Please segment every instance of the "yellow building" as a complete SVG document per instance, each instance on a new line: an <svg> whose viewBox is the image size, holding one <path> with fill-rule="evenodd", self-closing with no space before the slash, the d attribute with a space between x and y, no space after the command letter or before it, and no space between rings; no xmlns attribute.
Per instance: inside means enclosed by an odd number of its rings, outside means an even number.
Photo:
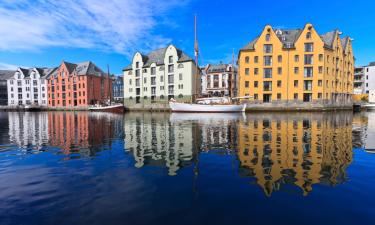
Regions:
<svg viewBox="0 0 375 225"><path fill-rule="evenodd" d="M309 108L320 107L350 107L352 102L354 63L354 58L352 50L352 40L348 37L341 38L341 31L335 30L320 36L311 24L306 24L303 29L274 29L267 24L260 35L240 50L238 58L239 70L239 96L254 96L249 102L251 107L305 107Z"/></svg>

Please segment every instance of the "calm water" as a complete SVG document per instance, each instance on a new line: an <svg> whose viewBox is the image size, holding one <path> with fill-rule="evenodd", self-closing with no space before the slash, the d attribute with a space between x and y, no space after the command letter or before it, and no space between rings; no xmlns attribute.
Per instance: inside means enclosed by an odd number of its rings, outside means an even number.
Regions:
<svg viewBox="0 0 375 225"><path fill-rule="evenodd" d="M375 148L375 113L353 114L349 112L329 113L291 113L219 115L143 113L121 115L83 112L43 112L39 113L0 113L0 224L133 224L315 224L375 224L375 155L369 152Z"/></svg>

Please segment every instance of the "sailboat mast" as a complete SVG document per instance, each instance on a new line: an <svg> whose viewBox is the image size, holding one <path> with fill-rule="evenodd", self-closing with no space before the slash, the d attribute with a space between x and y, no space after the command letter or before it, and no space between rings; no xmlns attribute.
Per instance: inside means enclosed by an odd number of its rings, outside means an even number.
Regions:
<svg viewBox="0 0 375 225"><path fill-rule="evenodd" d="M108 87L109 101L110 106L112 102L112 98L111 87L110 89L111 85L110 84L111 80L109 68L109 64L107 64L107 68L108 80Z"/></svg>
<svg viewBox="0 0 375 225"><path fill-rule="evenodd" d="M199 70L198 65L199 67L198 61L199 51L197 35L197 15L195 15L194 18L194 53L195 57L196 71L196 75L199 78ZM200 78L199 80L198 78L195 85L196 85L195 97L197 97L198 93L198 87L200 83Z"/></svg>
<svg viewBox="0 0 375 225"><path fill-rule="evenodd" d="M234 50L233 48L232 57L232 68L231 75L230 90L230 97L233 98L234 96L233 92L234 88L233 89L234 85L234 69L235 71L234 62Z"/></svg>

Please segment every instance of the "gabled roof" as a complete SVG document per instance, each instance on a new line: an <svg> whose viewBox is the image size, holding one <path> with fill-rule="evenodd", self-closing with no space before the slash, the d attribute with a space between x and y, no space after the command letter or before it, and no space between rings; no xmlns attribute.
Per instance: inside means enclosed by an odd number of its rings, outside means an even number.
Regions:
<svg viewBox="0 0 375 225"><path fill-rule="evenodd" d="M221 63L219 64L209 64L207 70L206 68L208 74L209 73L213 73L228 72L228 70L227 70L229 66L233 66L231 64L227 64ZM237 71L237 69L238 68L234 67L234 71Z"/></svg>
<svg viewBox="0 0 375 225"><path fill-rule="evenodd" d="M168 47L158 49L153 51L152 51L146 55L141 54L142 56L143 64L144 62L143 67L148 67L153 63L155 63L157 65L163 65L164 63L165 54L169 46L166 46ZM194 60L181 50L175 47L177 51L178 58L178 62L192 61ZM131 63L122 70L128 70L132 69L132 63Z"/></svg>
<svg viewBox="0 0 375 225"><path fill-rule="evenodd" d="M71 74L75 72L78 75L89 75L102 76L106 76L107 74L100 69L100 68L90 61L80 62L82 63L76 63L78 64L63 61L63 64L65 64L68 70L69 74ZM54 75L57 73L53 73ZM56 71L51 71L54 72Z"/></svg>
<svg viewBox="0 0 375 225"><path fill-rule="evenodd" d="M320 36L324 43L325 47L332 49L333 48L333 44L337 30L333 30L335 31L328 32L322 35L320 35Z"/></svg>
<svg viewBox="0 0 375 225"><path fill-rule="evenodd" d="M302 32L302 29L278 29L275 31L277 36L282 43L284 48L294 48L294 45L297 40Z"/></svg>
<svg viewBox="0 0 375 225"><path fill-rule="evenodd" d="M13 76L16 71L10 70L0 70L0 80L5 80L10 78L13 77Z"/></svg>
<svg viewBox="0 0 375 225"><path fill-rule="evenodd" d="M254 46L257 41L259 38L260 37L257 37L254 39L241 49L242 50L253 50L255 49Z"/></svg>
<svg viewBox="0 0 375 225"><path fill-rule="evenodd" d="M346 49L347 45L349 42L350 37L347 36L347 37L342 38L341 40L342 46L344 50Z"/></svg>

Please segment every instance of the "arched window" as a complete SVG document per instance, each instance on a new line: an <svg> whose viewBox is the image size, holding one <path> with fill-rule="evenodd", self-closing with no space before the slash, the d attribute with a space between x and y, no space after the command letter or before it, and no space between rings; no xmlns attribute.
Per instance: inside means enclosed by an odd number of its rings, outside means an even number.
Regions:
<svg viewBox="0 0 375 225"><path fill-rule="evenodd" d="M249 56L246 56L245 59L245 63L249 63L250 61L250 60Z"/></svg>
<svg viewBox="0 0 375 225"><path fill-rule="evenodd" d="M144 96L144 99L147 99L147 96Z"/></svg>
<svg viewBox="0 0 375 225"><path fill-rule="evenodd" d="M129 99L132 100L133 98L131 95Z"/></svg>
<svg viewBox="0 0 375 225"><path fill-rule="evenodd" d="M306 35L306 39L311 39L311 32L307 32Z"/></svg>
<svg viewBox="0 0 375 225"><path fill-rule="evenodd" d="M265 39L267 42L270 41L270 34L266 34Z"/></svg>
<svg viewBox="0 0 375 225"><path fill-rule="evenodd" d="M177 97L179 98L183 98L183 95L181 94Z"/></svg>
<svg viewBox="0 0 375 225"><path fill-rule="evenodd" d="M178 68L184 68L184 66L181 62L178 66Z"/></svg>
<svg viewBox="0 0 375 225"><path fill-rule="evenodd" d="M160 99L164 99L164 95L162 95L161 94Z"/></svg>

